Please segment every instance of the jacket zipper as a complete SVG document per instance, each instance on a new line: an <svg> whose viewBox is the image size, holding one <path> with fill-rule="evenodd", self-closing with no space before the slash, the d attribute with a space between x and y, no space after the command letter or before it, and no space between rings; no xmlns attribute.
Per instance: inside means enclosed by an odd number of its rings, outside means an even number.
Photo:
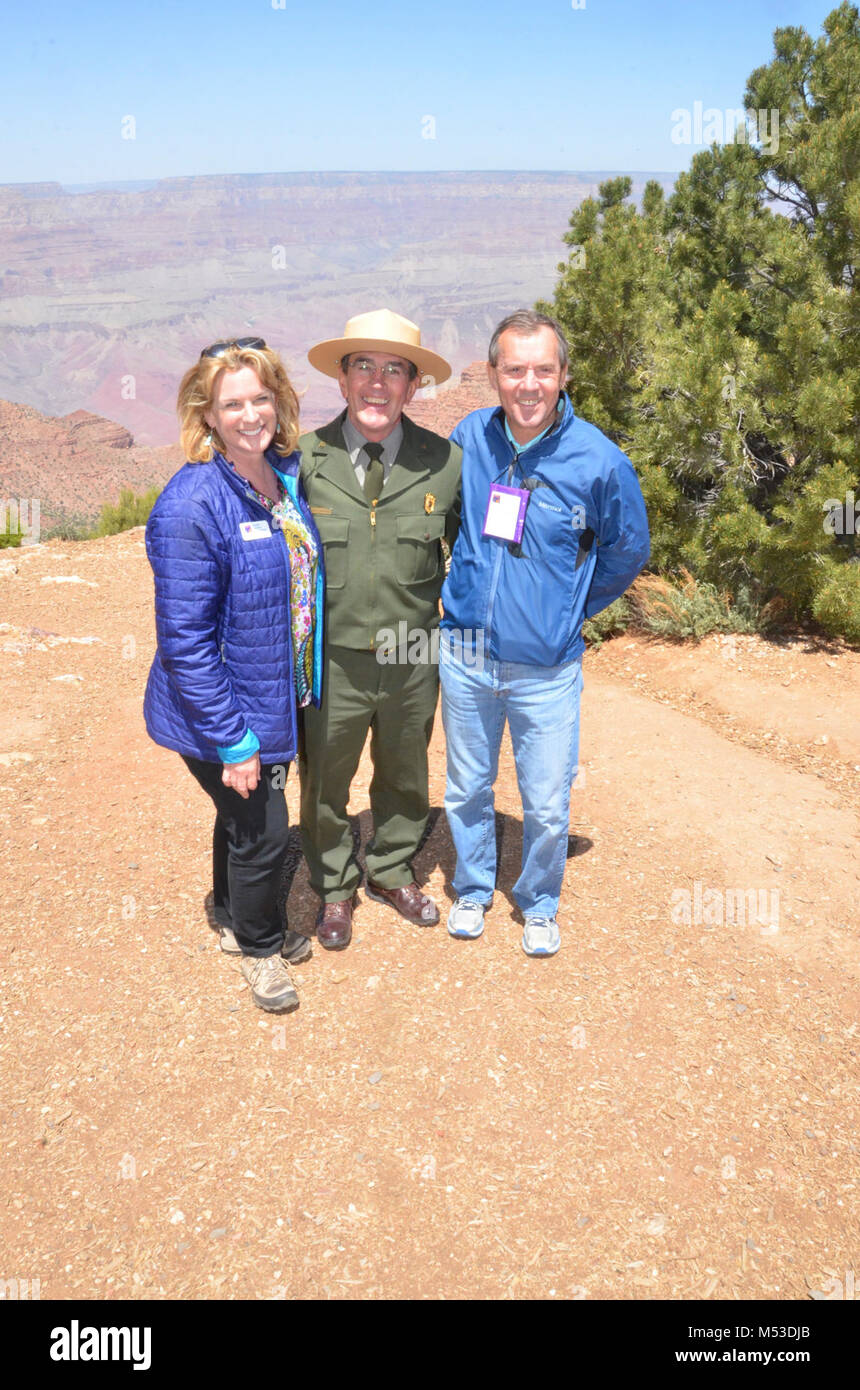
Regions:
<svg viewBox="0 0 860 1390"><path fill-rule="evenodd" d="M286 606L288 630L289 634L287 644L289 680L289 686L291 690L295 690L295 677L292 635L291 586L291 577L289 547L285 534L279 526L272 527L273 518L271 513L259 503L251 491L245 491L244 497L263 514L273 532L277 531L280 542L279 546L285 571L286 583Z"/></svg>
<svg viewBox="0 0 860 1390"><path fill-rule="evenodd" d="M486 624L487 628L487 640L484 645L488 648L486 655L489 655L489 641L493 633L493 614L500 576L501 568L506 548L505 543L497 543L497 552L494 559L494 563L488 596ZM514 450L512 462L509 468L509 486L518 457Z"/></svg>

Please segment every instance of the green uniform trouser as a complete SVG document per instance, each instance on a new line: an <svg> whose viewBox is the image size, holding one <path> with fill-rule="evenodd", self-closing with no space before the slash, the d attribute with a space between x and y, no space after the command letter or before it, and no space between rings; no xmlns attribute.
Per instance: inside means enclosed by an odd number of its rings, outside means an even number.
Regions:
<svg viewBox="0 0 860 1390"><path fill-rule="evenodd" d="M353 853L353 836L346 810L351 782L357 770L368 729L372 730L371 751L373 770L369 796L375 832L365 854L367 876L384 888L399 888L414 881L410 863L426 827L429 811L427 750L433 726L438 690L437 664L379 663L373 651L360 651L329 645L326 652L322 708L305 707L303 748L300 754L302 847L309 866L311 886L325 903L348 899L359 885L361 875Z"/></svg>

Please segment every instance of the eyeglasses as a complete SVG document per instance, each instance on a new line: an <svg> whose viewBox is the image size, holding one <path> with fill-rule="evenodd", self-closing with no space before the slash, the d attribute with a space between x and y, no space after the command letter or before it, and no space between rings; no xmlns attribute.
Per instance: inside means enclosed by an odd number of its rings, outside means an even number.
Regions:
<svg viewBox="0 0 860 1390"><path fill-rule="evenodd" d="M393 362L387 363L380 367L368 358L362 357L349 358L348 369L353 370L359 375L372 379L378 375L392 381L400 381L409 378L409 368L405 365Z"/></svg>
<svg viewBox="0 0 860 1390"><path fill-rule="evenodd" d="M204 349L200 355L201 360L205 358L217 358L224 355L233 348L265 350L267 345L264 339L257 337L246 337L238 339L219 341Z"/></svg>

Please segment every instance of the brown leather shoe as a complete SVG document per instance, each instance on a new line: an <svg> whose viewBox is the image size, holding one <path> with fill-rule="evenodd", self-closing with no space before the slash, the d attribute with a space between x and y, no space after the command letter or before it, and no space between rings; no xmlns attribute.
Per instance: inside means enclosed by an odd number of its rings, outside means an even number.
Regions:
<svg viewBox="0 0 860 1390"><path fill-rule="evenodd" d="M440 920L438 908L432 898L423 893L416 882L396 889L386 889L368 880L365 886L365 891L368 897L392 906L398 913L408 920L418 925L428 927L436 924Z"/></svg>
<svg viewBox="0 0 860 1390"><path fill-rule="evenodd" d="M355 900L354 896L345 900L322 905L316 919L316 931L320 945L329 950L344 949L350 943L352 932L352 915Z"/></svg>

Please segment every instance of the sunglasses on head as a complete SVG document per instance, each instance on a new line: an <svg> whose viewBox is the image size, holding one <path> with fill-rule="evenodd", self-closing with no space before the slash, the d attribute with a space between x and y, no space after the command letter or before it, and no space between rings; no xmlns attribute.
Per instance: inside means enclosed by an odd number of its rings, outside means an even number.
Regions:
<svg viewBox="0 0 860 1390"><path fill-rule="evenodd" d="M230 350L235 348L242 349L266 350L267 345L264 339L257 337L246 337L243 338L216 342L203 350L200 355L201 360L205 358L217 358L223 356Z"/></svg>

